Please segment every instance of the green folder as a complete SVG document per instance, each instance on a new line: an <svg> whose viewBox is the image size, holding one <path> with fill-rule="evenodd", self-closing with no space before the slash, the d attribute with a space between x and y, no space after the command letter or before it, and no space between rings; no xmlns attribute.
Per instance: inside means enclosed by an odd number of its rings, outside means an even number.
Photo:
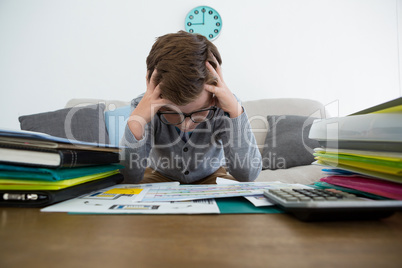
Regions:
<svg viewBox="0 0 402 268"><path fill-rule="evenodd" d="M19 166L7 165L0 165L0 177L4 178L13 179L25 179L29 178L31 180L58 181L70 179L77 178L85 176L92 175L124 168L120 165L110 164L111 165L106 165L83 167L74 168L58 169L54 169L40 168Z"/></svg>
<svg viewBox="0 0 402 268"><path fill-rule="evenodd" d="M278 213L282 213L284 211L274 206L255 207L253 204L243 197L232 197L230 198L216 198L215 200L220 210L221 214L259 214Z"/></svg>

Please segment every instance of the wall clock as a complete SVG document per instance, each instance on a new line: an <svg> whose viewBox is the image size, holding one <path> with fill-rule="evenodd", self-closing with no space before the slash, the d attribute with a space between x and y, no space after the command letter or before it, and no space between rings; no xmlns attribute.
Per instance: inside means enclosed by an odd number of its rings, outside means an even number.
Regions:
<svg viewBox="0 0 402 268"><path fill-rule="evenodd" d="M190 33L197 33L203 35L212 41L218 37L221 31L222 27L222 19L218 12L214 9L210 7L206 6L199 6L192 9L187 15L185 19L185 30Z"/></svg>

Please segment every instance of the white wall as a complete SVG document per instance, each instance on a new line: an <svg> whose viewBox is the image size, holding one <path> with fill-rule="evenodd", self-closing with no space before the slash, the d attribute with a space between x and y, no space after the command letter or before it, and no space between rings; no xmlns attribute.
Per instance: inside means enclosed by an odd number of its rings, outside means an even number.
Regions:
<svg viewBox="0 0 402 268"><path fill-rule="evenodd" d="M398 22L400 33L402 28L402 0L250 0L244 1L222 0L146 0L142 1L124 0L0 0L0 127L19 128L18 116L63 108L70 98L99 98L129 100L145 90L145 59L156 37L183 29L184 17L190 9L198 5L208 5L218 9L223 19L223 32L215 42L222 54L225 81L242 100L265 98L298 97L315 99L327 104L332 104L332 112L344 115L401 96L400 44L398 40Z"/></svg>

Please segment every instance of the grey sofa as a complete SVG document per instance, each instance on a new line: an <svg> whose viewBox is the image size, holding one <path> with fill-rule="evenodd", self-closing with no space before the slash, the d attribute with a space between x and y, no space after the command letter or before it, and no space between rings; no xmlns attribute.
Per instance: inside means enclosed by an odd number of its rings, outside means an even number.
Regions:
<svg viewBox="0 0 402 268"><path fill-rule="evenodd" d="M280 98L276 99L264 99L252 101L245 101L242 104L246 111L261 153L263 154L264 149L269 150L266 144L266 138L270 128L267 118L270 115L275 115L286 116L290 115L310 117L321 118L326 118L327 114L324 105L317 101L308 99L290 98ZM256 181L280 181L290 183L296 183L309 184L319 180L323 175L320 167L315 165L307 164L293 166L288 168L274 169L263 169ZM104 103L106 108L105 113L130 105L129 101L108 100L96 99L72 99L66 104L66 108L71 107L83 106L91 104L95 104ZM125 121L119 120L120 133L124 127Z"/></svg>

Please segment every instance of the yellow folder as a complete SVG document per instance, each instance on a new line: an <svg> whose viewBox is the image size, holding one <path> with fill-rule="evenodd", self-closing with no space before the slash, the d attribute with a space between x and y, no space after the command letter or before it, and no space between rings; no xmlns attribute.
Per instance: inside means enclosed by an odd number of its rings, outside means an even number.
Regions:
<svg viewBox="0 0 402 268"><path fill-rule="evenodd" d="M11 179L3 177L0 177L0 190L58 190L80 184L100 179L119 173L119 170L110 171L71 179L59 181L49 181L33 180L28 178L24 179Z"/></svg>

